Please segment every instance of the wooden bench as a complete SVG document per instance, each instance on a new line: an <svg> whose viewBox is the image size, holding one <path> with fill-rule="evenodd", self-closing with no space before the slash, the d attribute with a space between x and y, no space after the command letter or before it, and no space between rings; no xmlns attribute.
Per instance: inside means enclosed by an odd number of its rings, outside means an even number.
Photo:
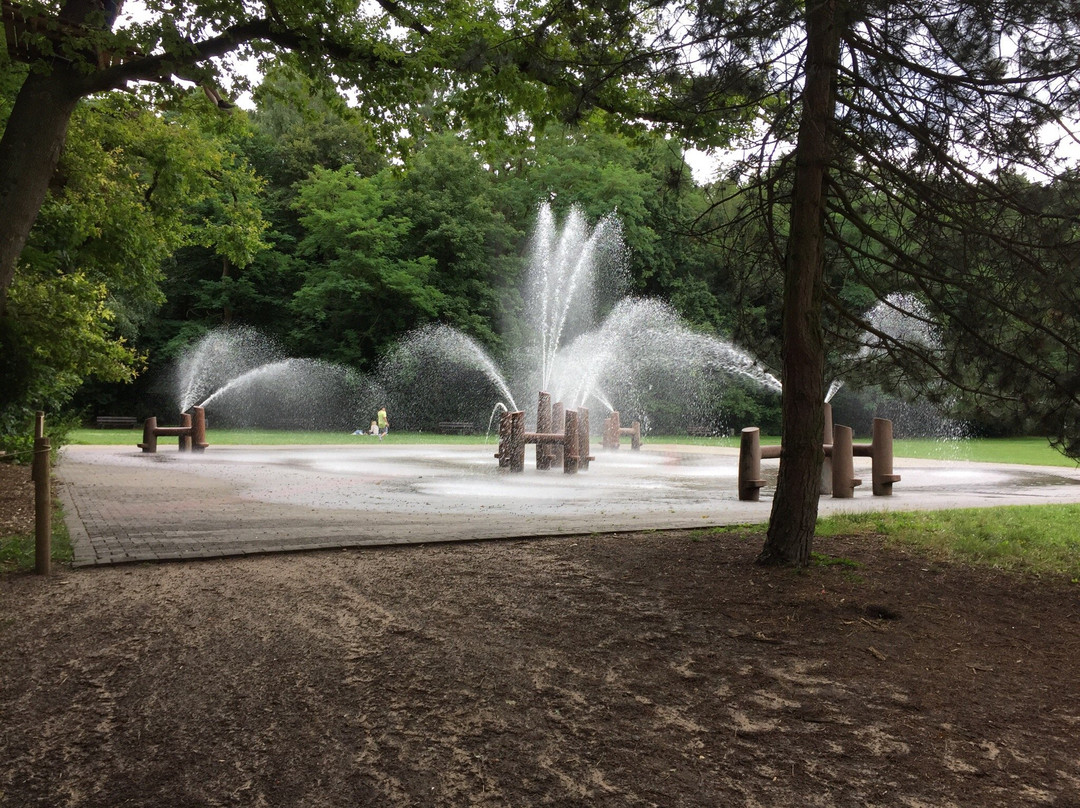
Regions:
<svg viewBox="0 0 1080 808"><path fill-rule="evenodd" d="M134 428L137 423L137 418L128 416L95 416L95 426L100 429L105 428Z"/></svg>
<svg viewBox="0 0 1080 808"><path fill-rule="evenodd" d="M438 424L439 432L445 434L457 434L462 435L475 433L476 429L474 423L470 422L445 421Z"/></svg>

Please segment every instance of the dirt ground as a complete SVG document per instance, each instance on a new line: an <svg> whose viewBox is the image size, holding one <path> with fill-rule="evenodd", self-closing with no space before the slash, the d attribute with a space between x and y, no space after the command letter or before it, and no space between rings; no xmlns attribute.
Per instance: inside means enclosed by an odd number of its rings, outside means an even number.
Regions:
<svg viewBox="0 0 1080 808"><path fill-rule="evenodd" d="M308 553L192 563L63 570L45 580L27 573L0 577L0 806L935 806L1080 806L1080 588L1064 579L1035 579L943 563L868 540L819 540L817 550L843 562L796 572L755 567L759 535L678 531ZM16 497L0 497L7 523Z"/></svg>

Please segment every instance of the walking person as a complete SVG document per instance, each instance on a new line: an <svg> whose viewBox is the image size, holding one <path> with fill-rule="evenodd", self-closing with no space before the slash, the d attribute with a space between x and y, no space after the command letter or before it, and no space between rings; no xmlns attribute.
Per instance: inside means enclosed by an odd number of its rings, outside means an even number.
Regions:
<svg viewBox="0 0 1080 808"><path fill-rule="evenodd" d="M381 406L377 414L377 421L379 440L381 441L386 434L388 434L389 423L385 406Z"/></svg>

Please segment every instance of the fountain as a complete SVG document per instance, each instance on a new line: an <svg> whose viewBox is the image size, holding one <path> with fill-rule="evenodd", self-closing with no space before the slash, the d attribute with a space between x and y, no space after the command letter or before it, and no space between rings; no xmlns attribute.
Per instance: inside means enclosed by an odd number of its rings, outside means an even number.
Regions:
<svg viewBox="0 0 1080 808"><path fill-rule="evenodd" d="M641 423L633 443L639 446L650 400L666 393L670 407L687 407L694 397L685 387L688 378L705 374L738 375L776 391L780 383L748 355L724 339L693 331L669 305L658 300L626 297L625 249L618 220L612 214L590 228L580 210L572 208L560 226L548 204L541 205L530 247L522 321L512 332L527 335L504 368L473 338L448 325L432 324L407 334L370 377L322 360L288 358L281 348L252 329L230 328L211 332L186 352L178 368L177 382L180 410L201 405L216 425L343 429L352 432L380 402L388 404L398 428L417 429L441 422L491 423L497 410L520 411L517 401L534 401L538 390L548 393L570 413L591 406L611 415L616 400ZM536 427L535 434L565 434L561 420L551 431ZM535 425L539 410L531 410L529 416Z"/></svg>
<svg viewBox="0 0 1080 808"><path fill-rule="evenodd" d="M617 218L607 216L590 230L581 211L573 208L559 227L549 204L540 208L530 247L521 324L514 331L528 335L503 368L473 339L447 325L427 326L408 335L382 364L378 373L379 385L386 390L400 421L414 423L436 420L424 407L442 407L439 418L452 417L483 422L495 408L510 412L521 410L517 402L529 402L528 420L537 425L538 410L531 407L539 390L548 393L568 411L594 406L607 415L615 411L614 400L644 417L648 400L664 393L685 411L694 401L686 381L698 373L742 376L767 389L779 391L779 382L750 356L724 339L693 331L668 304L658 300L621 296L626 284L625 251Z"/></svg>

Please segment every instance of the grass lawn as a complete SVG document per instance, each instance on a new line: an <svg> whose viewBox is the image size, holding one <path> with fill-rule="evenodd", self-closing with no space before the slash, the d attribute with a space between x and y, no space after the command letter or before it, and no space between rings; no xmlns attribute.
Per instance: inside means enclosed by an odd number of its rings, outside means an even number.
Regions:
<svg viewBox="0 0 1080 808"><path fill-rule="evenodd" d="M904 439L895 441L895 453L897 457L962 460L1052 466L1074 467L1078 464L1053 449L1044 437L1001 439L972 439L956 441L943 441L931 439ZM373 445L378 440L370 435L355 436L345 432L301 431L284 431L257 429L212 429L207 432L210 445L283 445L287 444L330 445ZM433 432L391 432L383 441L388 444L458 444L495 443L496 435L445 435ZM129 429L75 429L69 435L70 443L90 445L129 445L133 447L141 441L141 428ZM702 437L679 435L649 435L645 442L688 445L739 447L739 437ZM762 444L776 444L780 439L775 436L762 436ZM175 439L161 438L163 445L169 446Z"/></svg>
<svg viewBox="0 0 1080 808"><path fill-rule="evenodd" d="M1080 516L1080 504L1064 505L1017 506L910 512L884 512L834 515L819 520L816 535L884 535L888 541L919 549L931 556L1035 573L1064 573L1080 584L1080 536L1075 529Z"/></svg>

